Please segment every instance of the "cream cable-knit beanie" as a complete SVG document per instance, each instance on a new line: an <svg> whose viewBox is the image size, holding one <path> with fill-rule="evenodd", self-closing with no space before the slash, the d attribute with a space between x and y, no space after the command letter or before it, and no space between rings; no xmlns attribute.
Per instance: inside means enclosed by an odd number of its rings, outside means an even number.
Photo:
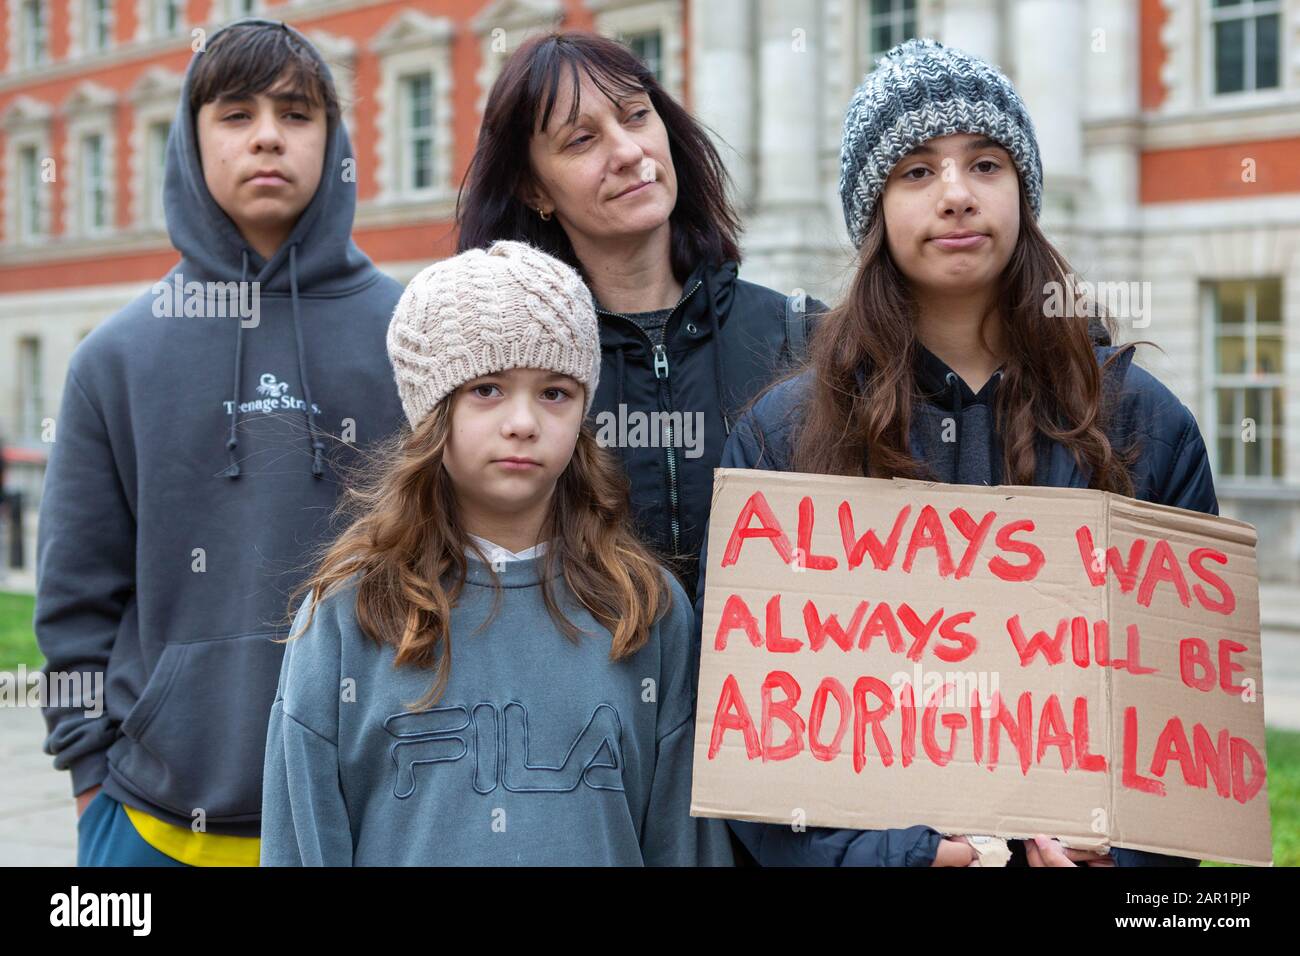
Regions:
<svg viewBox="0 0 1300 956"><path fill-rule="evenodd" d="M599 378L600 356L599 333L592 296L575 269L525 243L500 239L487 250L475 249L429 265L410 281L394 311L387 333L387 347L403 408L414 431L440 401L463 384L478 377L515 368L539 368L567 374L585 386L585 414L590 412Z"/></svg>

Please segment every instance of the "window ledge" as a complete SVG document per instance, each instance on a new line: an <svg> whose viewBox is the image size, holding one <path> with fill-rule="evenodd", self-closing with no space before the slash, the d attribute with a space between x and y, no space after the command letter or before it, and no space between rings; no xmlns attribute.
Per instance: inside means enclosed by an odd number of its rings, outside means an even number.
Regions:
<svg viewBox="0 0 1300 956"><path fill-rule="evenodd" d="M1259 89L1224 93L1207 92L1203 105L1206 113L1211 114L1249 110L1261 110L1296 104L1300 99L1296 91L1285 87L1271 87Z"/></svg>
<svg viewBox="0 0 1300 956"><path fill-rule="evenodd" d="M1281 481L1274 483L1234 481L1225 481L1216 484L1216 495L1220 500L1233 499L1257 501L1300 502L1300 485L1292 484Z"/></svg>

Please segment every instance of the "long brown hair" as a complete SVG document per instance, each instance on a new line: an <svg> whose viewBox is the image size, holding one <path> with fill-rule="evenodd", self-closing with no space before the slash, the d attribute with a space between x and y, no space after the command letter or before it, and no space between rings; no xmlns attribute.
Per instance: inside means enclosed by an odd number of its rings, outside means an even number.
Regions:
<svg viewBox="0 0 1300 956"><path fill-rule="evenodd" d="M641 60L624 45L595 33L573 31L536 37L525 42L507 59L488 96L475 150L457 198L458 252L486 247L500 238L526 242L583 272L559 219L544 221L518 197L534 177L529 161L529 142L536 129L545 129L554 110L563 77L571 77L575 94L566 121L573 122L579 113L579 70L612 102L643 91L665 125L677 181L677 200L670 218L672 271L683 283L699 263L740 262L740 222L727 194L729 175L704 126L668 94Z"/></svg>
<svg viewBox="0 0 1300 956"><path fill-rule="evenodd" d="M934 478L925 462L913 458L908 441L914 405L920 398L913 367L917 356L916 303L908 282L888 252L882 204L877 203L860 249L857 268L844 302L823 316L803 367L794 370L787 380L813 368L810 399L798 411L801 422L792 451L795 471L877 477ZM1090 474L1090 487L1132 495L1133 484L1129 469L1136 450L1113 448L1106 431L1112 396L1103 385L1105 370L1124 352L1119 350L1100 367L1093 350L1089 318L1075 310L1072 318L1048 316L1043 300L1050 283L1059 283L1065 294L1075 294L1070 264L1040 231L1022 184L1020 190L1020 232L997 291L1005 346L1005 362L993 409L1003 447L1003 484L1034 485L1037 447L1044 440L1061 443ZM1099 317L1112 339L1117 331L1113 316ZM866 389L859 389L856 372L862 366L866 374Z"/></svg>
<svg viewBox="0 0 1300 956"><path fill-rule="evenodd" d="M335 517L351 521L340 537L323 547L318 566L290 596L291 608L309 591L314 596L301 633L310 625L320 600L358 574L355 613L360 629L378 645L396 648L396 665L412 665L433 671L433 687L413 708L423 709L439 699L450 676L450 621L467 573L466 547L472 547L486 560L458 522L455 492L442 460L450 431L452 396L446 397L414 432L405 426L376 450L364 472L358 468L341 497ZM645 645L654 622L668 609L673 596L656 559L631 531L628 481L619 465L584 424L570 462L558 480L541 536L550 543L542 559L543 599L550 616L570 641L579 641L583 633L562 612L551 582L560 576L574 596L612 636L611 661L624 659ZM500 606L500 586L488 622Z"/></svg>

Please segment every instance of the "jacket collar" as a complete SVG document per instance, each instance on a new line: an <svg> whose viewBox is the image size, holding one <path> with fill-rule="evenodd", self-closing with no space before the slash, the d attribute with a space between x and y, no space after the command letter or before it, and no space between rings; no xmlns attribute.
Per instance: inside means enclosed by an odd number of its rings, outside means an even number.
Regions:
<svg viewBox="0 0 1300 956"><path fill-rule="evenodd" d="M1099 366L1103 365L1113 355L1118 352L1119 356L1107 373L1108 381L1113 385L1123 382L1134 357L1134 349L1124 346L1117 346L1106 344L1094 344L1093 351ZM924 369L928 365L929 370L948 369L944 363L922 346L918 345L919 353L924 353L919 361L918 382L933 381L932 373L927 380ZM865 362L858 364L854 371L856 383L860 392L866 390L867 374Z"/></svg>
<svg viewBox="0 0 1300 956"><path fill-rule="evenodd" d="M702 263L697 265L683 285L683 295L699 283L700 287L688 298L670 320L665 330L665 341L672 339L678 327L688 321L695 325L702 341L704 330L718 328L729 313L734 294L737 271L735 262L727 262L714 268ZM617 349L632 346L645 347L645 336L629 321L599 313L602 349Z"/></svg>
<svg viewBox="0 0 1300 956"><path fill-rule="evenodd" d="M1036 457L1035 485L1087 488L1090 480L1090 472L1081 466L1064 445L1041 438ZM1106 387L1114 395L1122 388L1135 354L1133 347L1104 344L1093 344L1094 354L1099 366L1103 366L1114 354L1119 353L1105 375ZM866 373L864 364L859 364L854 372L859 391L866 389Z"/></svg>

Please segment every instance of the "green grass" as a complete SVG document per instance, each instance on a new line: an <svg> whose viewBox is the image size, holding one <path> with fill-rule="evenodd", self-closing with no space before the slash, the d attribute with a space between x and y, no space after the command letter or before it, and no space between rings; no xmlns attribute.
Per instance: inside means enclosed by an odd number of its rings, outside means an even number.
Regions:
<svg viewBox="0 0 1300 956"><path fill-rule="evenodd" d="M1300 866L1300 732L1267 729L1266 736L1269 799L1272 829L1273 862L1275 866ZM1226 866L1231 864L1205 862L1204 866Z"/></svg>
<svg viewBox="0 0 1300 956"><path fill-rule="evenodd" d="M1272 837L1275 866L1300 866L1300 732L1269 729L1266 733L1269 795L1272 825ZM30 595L0 592L0 670L11 670L24 663L30 671L41 666L44 660L38 649L31 626L35 599ZM1204 863L1209 867L1229 864Z"/></svg>
<svg viewBox="0 0 1300 956"><path fill-rule="evenodd" d="M1274 864L1278 866L1300 866L1300 732L1268 731L1266 736L1269 773L1268 785L1273 832Z"/></svg>
<svg viewBox="0 0 1300 956"><path fill-rule="evenodd" d="M32 627L34 600L32 595L0 592L0 670L14 670L21 664L25 664L29 671L44 664L44 659L38 649Z"/></svg>

